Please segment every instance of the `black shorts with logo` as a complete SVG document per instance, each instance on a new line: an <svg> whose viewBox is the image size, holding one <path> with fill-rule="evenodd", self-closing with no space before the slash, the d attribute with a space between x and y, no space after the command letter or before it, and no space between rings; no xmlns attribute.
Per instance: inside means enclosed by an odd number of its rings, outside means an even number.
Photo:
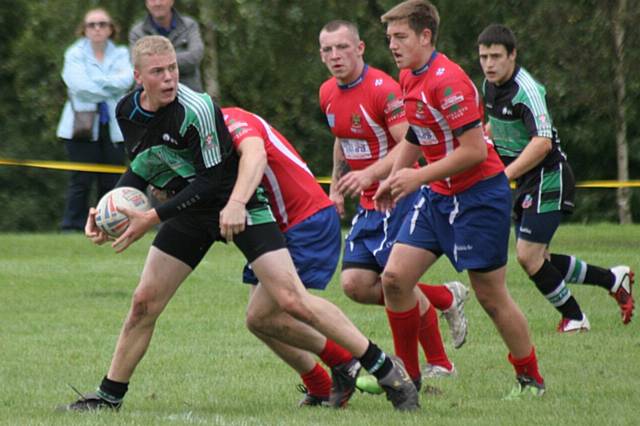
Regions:
<svg viewBox="0 0 640 426"><path fill-rule="evenodd" d="M163 223L152 244L160 250L180 260L195 269L215 241L225 241L221 236L219 230L219 211L203 210L202 211L184 212ZM249 264L263 254L286 247L286 241L275 221L251 226L246 226L244 231L234 236L234 242L243 254Z"/></svg>
<svg viewBox="0 0 640 426"><path fill-rule="evenodd" d="M541 214L560 211L565 214L571 214L574 208L575 190L575 179L570 165L566 161L562 161L550 166L538 167L526 174L523 181L518 180L516 189L513 195L513 218L515 222L520 222L523 214Z"/></svg>

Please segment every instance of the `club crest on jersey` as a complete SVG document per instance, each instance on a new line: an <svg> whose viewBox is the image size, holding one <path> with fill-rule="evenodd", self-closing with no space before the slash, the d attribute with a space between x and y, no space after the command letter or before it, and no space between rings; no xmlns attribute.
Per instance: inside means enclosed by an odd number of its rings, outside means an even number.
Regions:
<svg viewBox="0 0 640 426"><path fill-rule="evenodd" d="M331 113L327 113L326 116L328 124L331 128L335 127L335 114Z"/></svg>
<svg viewBox="0 0 640 426"><path fill-rule="evenodd" d="M417 101L416 106L416 117L420 119L424 119L425 117L424 110L425 104L421 101Z"/></svg>
<svg viewBox="0 0 640 426"><path fill-rule="evenodd" d="M351 129L354 133L358 133L362 132L362 119L360 115L355 113L354 112L351 116Z"/></svg>
<svg viewBox="0 0 640 426"><path fill-rule="evenodd" d="M527 209L530 208L533 202L533 199L531 195L529 194L527 194L522 202L521 206L522 206L523 209Z"/></svg>

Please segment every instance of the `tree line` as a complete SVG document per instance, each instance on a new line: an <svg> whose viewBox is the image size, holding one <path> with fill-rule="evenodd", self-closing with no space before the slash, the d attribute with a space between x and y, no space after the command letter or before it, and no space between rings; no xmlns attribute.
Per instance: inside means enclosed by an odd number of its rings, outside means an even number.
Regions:
<svg viewBox="0 0 640 426"><path fill-rule="evenodd" d="M501 0L490 2L475 0L433 1L442 16L437 48L459 63L479 86L483 76L477 60L476 37L485 26L496 21L511 26L519 40L518 61L547 87L549 107L578 180L640 178L640 73L636 73L640 58L640 9L634 1L620 0L537 0ZM395 4L396 0L311 0L299 1L269 0L176 0L176 9L199 20L207 51L202 66L206 89L222 105L236 105L258 113L282 131L303 155L317 176L330 176L332 161L332 138L316 99L320 84L329 76L318 55L318 32L332 18L355 21L366 44L365 61L396 76L398 72L386 46L384 30L378 17ZM40 1L14 0L10 7L0 8L0 130L0 157L48 160L65 160L64 146L57 141L54 133L67 92L60 76L64 51L76 37L75 30L89 7L106 7L122 30L118 42L126 45L128 29L145 14L144 1L112 0L44 0ZM56 229L63 209L67 172L0 166L0 203L5 207L0 219L0 231L39 231ZM640 220L639 190L579 189L575 222Z"/></svg>

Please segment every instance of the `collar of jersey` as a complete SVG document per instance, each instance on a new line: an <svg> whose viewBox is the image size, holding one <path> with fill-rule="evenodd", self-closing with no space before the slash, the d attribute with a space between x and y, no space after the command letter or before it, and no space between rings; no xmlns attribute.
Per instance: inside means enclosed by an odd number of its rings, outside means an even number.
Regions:
<svg viewBox="0 0 640 426"><path fill-rule="evenodd" d="M142 90L139 90L134 93L133 97L134 105L134 110L130 113L129 119L135 120L137 119L144 122L148 121L156 115L152 112L144 110L140 103L140 97Z"/></svg>
<svg viewBox="0 0 640 426"><path fill-rule="evenodd" d="M436 57L438 52L434 50L426 64L415 70L411 71L413 75L418 76L423 74L427 72L432 64Z"/></svg>
<svg viewBox="0 0 640 426"><path fill-rule="evenodd" d="M356 86L362 82L363 81L368 70L368 64L365 64L362 72L358 78L352 82L347 84L338 84L339 89L344 90L352 88Z"/></svg>

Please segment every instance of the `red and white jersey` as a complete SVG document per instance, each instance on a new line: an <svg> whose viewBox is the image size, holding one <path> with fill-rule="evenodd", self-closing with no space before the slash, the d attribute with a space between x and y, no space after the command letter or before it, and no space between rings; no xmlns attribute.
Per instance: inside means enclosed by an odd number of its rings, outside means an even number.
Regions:
<svg viewBox="0 0 640 426"><path fill-rule="evenodd" d="M239 146L247 137L257 137L263 139L267 158L267 164L261 185L267 190L268 197L280 229L284 232L319 211L333 204L313 175L302 158L289 142L275 129L259 116L239 108L222 108L225 122L231 135L235 147Z"/></svg>
<svg viewBox="0 0 640 426"><path fill-rule="evenodd" d="M471 80L461 68L442 53L435 52L423 69L416 72L409 70L401 70L400 83L403 91L406 114L412 130L416 137L424 156L429 163L437 161L451 154L459 145L459 140L454 136L455 131L483 120L483 109L480 94ZM433 191L446 195L452 195L461 192L488 177L495 175L504 169L490 139L485 137L488 153L487 159L483 163L443 180L433 182L429 185Z"/></svg>
<svg viewBox="0 0 640 426"><path fill-rule="evenodd" d="M365 65L362 75L355 81L347 85L339 85L334 76L323 83L319 92L320 105L326 117L332 133L339 139L345 159L352 170L361 170L387 155L396 143L389 131L389 127L406 121L405 113L399 84L389 75L378 69ZM360 203L364 209L374 209L373 198L377 189L378 181L361 193Z"/></svg>

